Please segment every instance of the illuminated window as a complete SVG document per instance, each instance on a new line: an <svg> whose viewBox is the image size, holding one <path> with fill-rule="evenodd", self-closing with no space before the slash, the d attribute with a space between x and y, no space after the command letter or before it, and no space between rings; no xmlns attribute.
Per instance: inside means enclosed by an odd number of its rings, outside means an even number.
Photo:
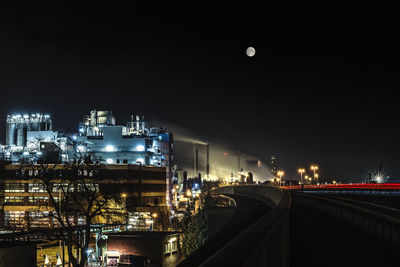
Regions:
<svg viewBox="0 0 400 267"><path fill-rule="evenodd" d="M42 184L36 184L38 183L31 184L31 182L28 186L28 192L46 192Z"/></svg>
<svg viewBox="0 0 400 267"><path fill-rule="evenodd" d="M29 197L29 202L32 203L48 203L49 199L49 197L40 196L38 197Z"/></svg>
<svg viewBox="0 0 400 267"><path fill-rule="evenodd" d="M22 227L26 226L25 215L25 211L5 211L4 217L6 226L11 226Z"/></svg>
<svg viewBox="0 0 400 267"><path fill-rule="evenodd" d="M25 197L15 196L6 196L5 198L5 202L8 203L23 203L25 201Z"/></svg>
<svg viewBox="0 0 400 267"><path fill-rule="evenodd" d="M25 192L25 184L5 184L5 188L4 191L7 192Z"/></svg>
<svg viewBox="0 0 400 267"><path fill-rule="evenodd" d="M173 253L177 251L177 243L176 238L172 238L175 240L169 242L165 244L165 254L168 254Z"/></svg>

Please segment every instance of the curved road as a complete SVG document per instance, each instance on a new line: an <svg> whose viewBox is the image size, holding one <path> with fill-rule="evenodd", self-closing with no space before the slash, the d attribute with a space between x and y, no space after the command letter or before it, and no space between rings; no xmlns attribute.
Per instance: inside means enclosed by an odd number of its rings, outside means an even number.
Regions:
<svg viewBox="0 0 400 267"><path fill-rule="evenodd" d="M177 266L198 266L245 229L268 212L271 208L262 202L257 200L239 196L230 196L235 199L237 206L235 211L229 222L212 238L202 247L180 264Z"/></svg>

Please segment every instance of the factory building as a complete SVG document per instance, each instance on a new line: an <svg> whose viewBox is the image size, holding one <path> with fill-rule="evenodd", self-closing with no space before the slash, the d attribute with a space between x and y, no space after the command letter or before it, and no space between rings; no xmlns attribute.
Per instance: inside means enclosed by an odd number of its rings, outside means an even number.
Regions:
<svg viewBox="0 0 400 267"><path fill-rule="evenodd" d="M52 157L52 161L59 162L66 162L70 160L73 150L73 143L69 138L58 132L53 130L53 124L50 115L38 114L24 115L18 114L8 115L6 121L6 143L0 150L4 159L14 162L35 162L50 155L47 149L57 147L58 154ZM54 148L51 152L54 154Z"/></svg>
<svg viewBox="0 0 400 267"><path fill-rule="evenodd" d="M82 156L90 155L95 160L105 165L109 170L111 181L119 181L123 172L132 176L127 183L120 183L128 197L140 199L138 209L130 215L129 221L137 229L147 229L148 225L144 223L155 207L169 209L171 205L171 199L173 168L173 136L161 127L152 127L139 116L132 116L130 121L123 125L117 125L116 120L111 111L102 111L92 110L89 115L84 116L76 134L68 136L53 130L53 124L49 115L38 114L26 115L7 115L6 140L6 146L0 146L0 157L7 164L5 169L9 172L18 167L11 167L25 164L45 162L61 166L65 163L75 163ZM39 203L46 200L45 193L40 191L31 179L21 182L8 181L10 174L3 171L0 175L0 202L3 206L3 226L9 222L23 220L23 222L29 221L31 216L35 216L31 206L35 207ZM144 178L147 172L152 179L148 179L148 186L143 179L143 196L137 196L139 176Z"/></svg>
<svg viewBox="0 0 400 267"><path fill-rule="evenodd" d="M171 183L173 175L173 138L172 134L167 132L165 128L159 127L150 127L149 123L144 120L143 116L131 116L131 120L125 126L121 125L116 125L116 120L111 111L102 111L92 110L90 114L83 117L83 121L79 125L79 134L76 139L75 153L90 153L103 162L107 164L125 164L146 165L160 167L165 167L167 170L167 191L171 191ZM170 204L170 196L168 192L167 197L167 203Z"/></svg>
<svg viewBox="0 0 400 267"><path fill-rule="evenodd" d="M6 122L6 146L12 147L16 146L19 147L23 147L27 145L27 137L28 131L52 131L52 121L49 115L38 114L24 115L17 114L15 115L8 115Z"/></svg>

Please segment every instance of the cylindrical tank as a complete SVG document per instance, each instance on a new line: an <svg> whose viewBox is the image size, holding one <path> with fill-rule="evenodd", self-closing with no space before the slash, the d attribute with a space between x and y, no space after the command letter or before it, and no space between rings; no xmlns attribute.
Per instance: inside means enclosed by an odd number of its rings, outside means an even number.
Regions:
<svg viewBox="0 0 400 267"><path fill-rule="evenodd" d="M22 123L19 123L17 127L17 146L24 146L24 126L26 126Z"/></svg>
<svg viewBox="0 0 400 267"><path fill-rule="evenodd" d="M15 145L15 140L14 136L16 135L16 126L14 122L12 120L10 115L7 120L6 131L6 145L8 146Z"/></svg>

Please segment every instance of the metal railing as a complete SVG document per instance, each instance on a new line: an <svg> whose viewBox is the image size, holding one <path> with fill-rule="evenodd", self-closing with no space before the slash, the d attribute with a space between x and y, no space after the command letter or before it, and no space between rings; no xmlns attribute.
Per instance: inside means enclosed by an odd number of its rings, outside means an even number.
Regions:
<svg viewBox="0 0 400 267"><path fill-rule="evenodd" d="M361 229L384 242L390 243L395 249L400 250L400 216L394 213L390 214L387 207L381 207L380 209L378 205L347 199L341 199L337 197L333 198L297 192L290 192L295 199L295 201L342 219L347 222Z"/></svg>
<svg viewBox="0 0 400 267"><path fill-rule="evenodd" d="M289 192L272 186L253 186L246 185L242 186L231 186L221 187L213 190L211 194L233 196L237 195L259 200L272 207L271 211L267 213L248 227L240 234L213 254L204 262L199 266L225 266L228 258L230 262L234 262L234 266L289 266L289 210L291 201Z"/></svg>

